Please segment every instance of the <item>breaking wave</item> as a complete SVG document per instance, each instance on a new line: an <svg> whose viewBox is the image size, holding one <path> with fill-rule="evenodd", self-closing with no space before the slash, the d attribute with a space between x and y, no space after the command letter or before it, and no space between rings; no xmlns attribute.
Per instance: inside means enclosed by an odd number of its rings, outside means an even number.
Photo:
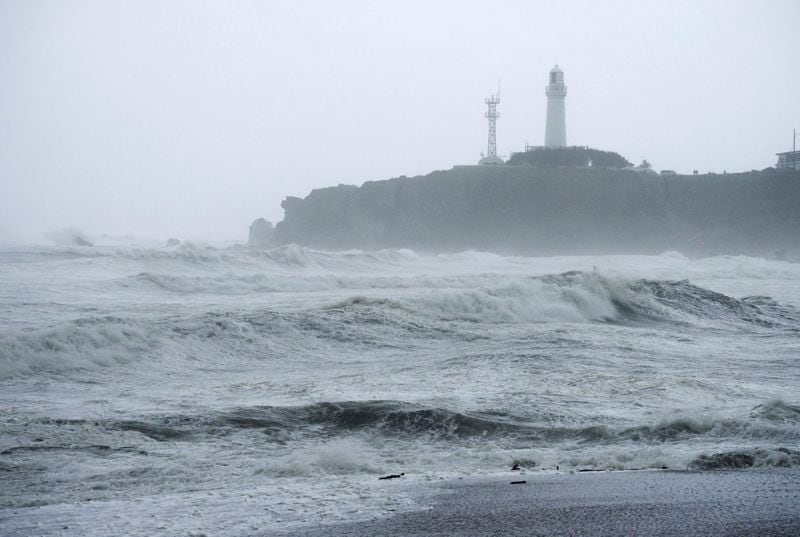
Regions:
<svg viewBox="0 0 800 537"><path fill-rule="evenodd" d="M609 323L650 326L667 323L703 328L792 332L800 332L800 311L766 297L735 299L683 281L630 280L606 277L595 273L573 272L541 277L491 279L485 287L435 288L423 294L388 296L379 288L374 296L356 295L335 303L294 312L262 311L247 313L210 313L190 318L169 318L144 321L111 317L82 318L53 327L0 332L0 378L42 370L91 369L145 359L168 352L180 354L198 344L229 356L232 348L244 358L262 357L264 347L275 349L277 343L295 341L298 333L339 343L380 344L408 337L455 337L472 338L483 333L471 323ZM185 289L186 279L177 282L159 279L159 285ZM256 277L252 285L264 284Z"/></svg>
<svg viewBox="0 0 800 537"><path fill-rule="evenodd" d="M81 258L104 258L143 262L160 262L175 268L202 267L256 268L264 270L308 269L345 270L349 271L368 270L381 266L405 266L420 260L421 256L410 250L395 250L327 252L290 244L266 250L246 247L241 245L221 246L189 242L184 242L175 247L153 247L149 245L92 245L87 241L78 245L72 239L57 246L35 246L8 248L1 251L4 260L40 261ZM441 259L435 256L430 259Z"/></svg>
<svg viewBox="0 0 800 537"><path fill-rule="evenodd" d="M58 327L34 330L9 332L0 335L0 379L43 370L54 371L94 369L128 362L154 345L154 337L147 326L113 317L104 317L93 319L80 319Z"/></svg>
<svg viewBox="0 0 800 537"><path fill-rule="evenodd" d="M684 281L650 280L634 280L588 272L571 272L558 275L532 276L467 275L436 278L431 276L340 276L328 274L310 276L265 274L210 276L178 276L144 273L126 279L120 286L150 285L172 293L188 294L203 293L235 295L258 293L319 291L330 289L370 290L370 294L354 295L326 306L328 310L360 308L382 308L386 310L401 310L428 318L496 323L515 322L609 322L624 323L669 321L674 323L724 326L739 325L755 327L800 329L800 309L763 296L733 298ZM426 289L410 297L408 291Z"/></svg>
<svg viewBox="0 0 800 537"><path fill-rule="evenodd" d="M91 427L107 435L111 430L134 434L158 442L192 442L213 437L223 437L247 431L258 432L265 441L280 443L303 438L350 438L354 434L378 435L395 439L434 441L496 441L505 438L526 446L551 448L555 445L621 445L657 446L692 439L704 439L714 443L734 442L797 445L800 435L800 409L781 401L769 403L772 408L788 408L799 415L787 421L777 421L757 412L742 416L723 418L708 416L691 419L678 419L655 424L626 427L603 425L574 426L546 425L510 414L497 412L463 412L393 400L323 402L300 406L255 406L216 411L200 415L164 415L122 420L34 419L24 426L57 428L63 427L70 436L70 445L80 446L79 438L92 438ZM711 468L715 463L719 466L740 464L736 458L721 455L697 460L696 467ZM800 452L784 452L784 463L800 467ZM10 450L39 449L57 449L59 445L36 445L31 447L11 446ZM759 464L760 453L750 453L754 458L750 466ZM103 445L99 439L87 446ZM135 437L125 437L129 443Z"/></svg>
<svg viewBox="0 0 800 537"><path fill-rule="evenodd" d="M601 263L604 270L628 272L625 268L646 267L662 267L688 274L712 274L719 278L784 279L794 281L800 279L800 272L796 263L743 256L718 256L700 259L690 259L677 252L669 252L654 256L638 256L634 255L542 257L504 256L488 252L466 251L456 253L422 254L406 249L327 251L289 244L269 249L254 249L239 244L215 245L186 241L177 246L156 246L152 241L126 244L119 243L87 245L75 245L74 241L67 241L55 246L27 246L0 249L0 260L46 261L53 259L100 258L125 261L156 262L166 267L185 269L193 267L246 268L261 270L321 270L345 273L362 272L380 272L394 268L413 271L419 274L438 272L443 268L458 273L534 272L540 274L557 271L564 266L588 266Z"/></svg>
<svg viewBox="0 0 800 537"><path fill-rule="evenodd" d="M781 447L775 448L754 448L735 451L715 453L711 455L702 454L691 462L688 468L696 470L728 470L771 467L794 468L800 467L800 451Z"/></svg>
<svg viewBox="0 0 800 537"><path fill-rule="evenodd" d="M668 322L692 325L743 326L800 330L800 311L792 306L781 304L768 297L749 297L737 299L682 281L629 280L582 272L571 272L558 275L512 279L498 285L460 289L435 289L422 298L403 300L391 300L373 297L357 296L335 304L330 308L376 307L406 310L437 319L496 323L509 322L614 322L619 323Z"/></svg>

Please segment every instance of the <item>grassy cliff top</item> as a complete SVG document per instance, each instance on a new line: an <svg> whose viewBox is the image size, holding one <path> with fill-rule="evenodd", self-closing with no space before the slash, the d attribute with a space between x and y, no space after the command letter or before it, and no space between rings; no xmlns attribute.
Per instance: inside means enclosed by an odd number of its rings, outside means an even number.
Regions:
<svg viewBox="0 0 800 537"><path fill-rule="evenodd" d="M611 168L624 168L631 165L629 161L617 153L584 147L576 146L554 148L540 147L531 148L527 151L513 154L507 163L511 165L565 166L593 166Z"/></svg>

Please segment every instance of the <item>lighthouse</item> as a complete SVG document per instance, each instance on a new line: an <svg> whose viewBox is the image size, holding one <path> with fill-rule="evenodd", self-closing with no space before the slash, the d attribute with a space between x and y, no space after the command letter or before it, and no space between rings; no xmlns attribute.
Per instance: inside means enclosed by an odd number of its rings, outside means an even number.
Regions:
<svg viewBox="0 0 800 537"><path fill-rule="evenodd" d="M564 83L564 74L557 64L551 70L549 74L549 83L546 87L547 106L545 142L545 147L566 147L565 98L567 93L567 89Z"/></svg>

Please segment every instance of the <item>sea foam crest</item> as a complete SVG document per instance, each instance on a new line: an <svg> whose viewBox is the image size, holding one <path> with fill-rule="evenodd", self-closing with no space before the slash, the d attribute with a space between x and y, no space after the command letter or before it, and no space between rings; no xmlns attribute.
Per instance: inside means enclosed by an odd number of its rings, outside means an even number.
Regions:
<svg viewBox="0 0 800 537"><path fill-rule="evenodd" d="M52 246L37 246L15 247L0 250L4 261L19 259L26 261L40 261L82 258L103 258L142 262L160 262L176 268L196 266L209 267L242 267L264 269L313 269L352 272L368 271L384 266L407 266L424 258L437 263L448 257L430 256L426 258L407 249L370 251L354 250L336 252L317 250L295 244L282 245L269 249L250 248L242 245L217 246L187 241L173 247L155 247L151 245L133 244L128 245L112 244L89 246L76 246L70 243Z"/></svg>
<svg viewBox="0 0 800 537"><path fill-rule="evenodd" d="M783 422L775 422L756 413L727 416L704 414L625 426L600 423L550 424L504 412L461 412L450 409L394 400L363 400L322 402L299 406L255 406L232 408L207 414L149 416L136 420L111 420L98 425L105 430L112 429L135 433L159 442L168 442L226 435L238 430L257 430L263 433L265 439L280 442L301 436L335 438L361 433L376 434L396 438L458 439L508 437L546 445L563 442L602 443L632 442L655 445L695 437L704 437L715 442L731 441L753 443L766 442L795 446L800 436L800 419ZM780 401L774 404L792 406Z"/></svg>
<svg viewBox="0 0 800 537"><path fill-rule="evenodd" d="M616 322L623 323L658 322L728 326L800 329L800 313L796 308L776 302L768 297L749 297L737 299L691 284L687 281L633 280L621 277L610 277L592 272L569 272L564 274L539 277L486 278L484 284L473 287L433 288L421 297L398 299L358 296L338 303L332 307L380 307L403 310L438 319L496 323L511 322Z"/></svg>
<svg viewBox="0 0 800 537"><path fill-rule="evenodd" d="M128 362L153 344L152 337L146 328L136 323L113 317L105 317L97 319L85 319L50 328L0 334L0 379L41 370L54 371L92 369Z"/></svg>
<svg viewBox="0 0 800 537"><path fill-rule="evenodd" d="M311 306L301 311L266 311L211 313L186 318L137 320L103 317L67 321L56 327L0 331L0 378L42 370L53 372L104 367L167 355L179 357L195 352L213 352L247 362L263 356L265 348L293 348L295 353L307 342L335 340L335 343L378 341L391 329L401 336L425 333L426 337L449 337L447 329L459 327L452 322L483 323L565 323L680 324L704 328L791 332L800 332L800 313L796 308L762 297L735 299L683 281L632 280L585 271L538 277L467 276L445 279L439 283L464 287L432 287L387 295L379 289L368 296L358 295L327 305ZM158 282L185 292L187 280ZM256 279L251 283L257 287L272 281Z"/></svg>
<svg viewBox="0 0 800 537"><path fill-rule="evenodd" d="M581 273L565 277L570 281L556 280L544 278L520 278L497 286L466 289L438 291L420 301L419 308L426 313L446 319L461 319L479 322L551 322L555 321L570 322L609 321L618 318L612 299L611 282L602 280L597 275Z"/></svg>

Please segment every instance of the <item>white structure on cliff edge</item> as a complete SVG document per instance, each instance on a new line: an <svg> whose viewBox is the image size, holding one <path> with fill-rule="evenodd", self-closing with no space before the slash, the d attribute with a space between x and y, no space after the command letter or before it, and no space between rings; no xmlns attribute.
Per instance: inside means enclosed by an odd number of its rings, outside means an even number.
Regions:
<svg viewBox="0 0 800 537"><path fill-rule="evenodd" d="M496 145L496 121L499 116L497 109L499 102L499 98L493 95L484 101L488 105L488 110L485 116L488 120L489 125L487 153L485 157L481 158L479 164L483 165L504 164L503 160L497 156Z"/></svg>
<svg viewBox="0 0 800 537"><path fill-rule="evenodd" d="M797 151L796 141L797 137L796 128L793 132L793 148L791 152L777 153L778 158L778 162L775 167L778 168L792 168L800 171L800 151Z"/></svg>
<svg viewBox="0 0 800 537"><path fill-rule="evenodd" d="M549 84L546 88L547 104L547 108L545 142L545 147L566 147L565 98L567 93L567 89L564 83L564 76L563 71L556 64L551 70L549 74Z"/></svg>

